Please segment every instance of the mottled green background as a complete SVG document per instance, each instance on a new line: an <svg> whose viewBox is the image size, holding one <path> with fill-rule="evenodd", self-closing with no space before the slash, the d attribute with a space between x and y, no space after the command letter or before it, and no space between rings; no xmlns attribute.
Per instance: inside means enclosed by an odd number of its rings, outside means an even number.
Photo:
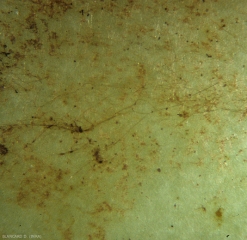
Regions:
<svg viewBox="0 0 247 240"><path fill-rule="evenodd" d="M0 237L4 238L14 234L27 235L35 234L43 239L88 240L190 240L247 239L247 210L246 206L247 192L247 64L247 1L218 0L91 0L1 0L0 5L0 215Z"/></svg>

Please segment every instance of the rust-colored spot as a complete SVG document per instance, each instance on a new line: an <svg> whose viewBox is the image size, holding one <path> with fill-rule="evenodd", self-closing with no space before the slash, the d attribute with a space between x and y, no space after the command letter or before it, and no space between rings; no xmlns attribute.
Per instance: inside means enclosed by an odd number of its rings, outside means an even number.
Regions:
<svg viewBox="0 0 247 240"><path fill-rule="evenodd" d="M24 174L23 172L23 177L20 183L20 187L17 192L16 199L18 205L24 208L28 208L37 207L42 208L46 207L46 205L51 203L57 195L63 196L67 194L69 190L73 190L73 185L65 186L64 182L64 178L67 177L70 172L69 170L56 169L53 165L47 165L42 161L40 159L36 159L30 156L28 159L32 163L32 167L28 168Z"/></svg>
<svg viewBox="0 0 247 240"><path fill-rule="evenodd" d="M220 219L222 218L223 213L222 212L222 208L219 208L215 213L216 217Z"/></svg>
<svg viewBox="0 0 247 240"><path fill-rule="evenodd" d="M96 223L89 223L89 225L91 232L88 236L88 240L101 239L103 240L107 238L105 236L106 234L104 228L95 224Z"/></svg>
<svg viewBox="0 0 247 240"><path fill-rule="evenodd" d="M63 232L64 239L71 240L73 239L73 233L71 227L70 227L65 230Z"/></svg>
<svg viewBox="0 0 247 240"><path fill-rule="evenodd" d="M112 211L112 207L105 201L103 202L101 202L103 203L99 205L96 210L95 213L107 212L111 212Z"/></svg>

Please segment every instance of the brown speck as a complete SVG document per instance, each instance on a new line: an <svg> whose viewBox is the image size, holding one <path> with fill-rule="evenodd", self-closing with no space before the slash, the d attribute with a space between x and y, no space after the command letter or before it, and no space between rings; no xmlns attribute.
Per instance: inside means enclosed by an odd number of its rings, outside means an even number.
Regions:
<svg viewBox="0 0 247 240"><path fill-rule="evenodd" d="M221 25L220 29L222 29L226 27L226 24L222 24L224 25Z"/></svg>
<svg viewBox="0 0 247 240"><path fill-rule="evenodd" d="M156 170L159 172L161 172L161 169L159 168Z"/></svg>
<svg viewBox="0 0 247 240"><path fill-rule="evenodd" d="M0 91L3 91L5 89L5 85L3 84L1 84L0 87Z"/></svg>
<svg viewBox="0 0 247 240"><path fill-rule="evenodd" d="M122 168L122 170L127 170L128 166L127 164L124 164Z"/></svg>
<svg viewBox="0 0 247 240"><path fill-rule="evenodd" d="M189 113L185 111L181 112L183 113L177 114L179 117L188 118L189 117Z"/></svg>
<svg viewBox="0 0 247 240"><path fill-rule="evenodd" d="M62 179L62 175L63 173L61 169L59 169L56 177L56 180L60 181Z"/></svg>
<svg viewBox="0 0 247 240"><path fill-rule="evenodd" d="M6 155L8 153L8 149L2 144L0 144L0 155Z"/></svg>
<svg viewBox="0 0 247 240"><path fill-rule="evenodd" d="M206 212L206 207L202 206L201 208L203 212Z"/></svg>
<svg viewBox="0 0 247 240"><path fill-rule="evenodd" d="M222 208L219 208L215 213L216 217L218 218L222 218L223 213L222 212Z"/></svg>

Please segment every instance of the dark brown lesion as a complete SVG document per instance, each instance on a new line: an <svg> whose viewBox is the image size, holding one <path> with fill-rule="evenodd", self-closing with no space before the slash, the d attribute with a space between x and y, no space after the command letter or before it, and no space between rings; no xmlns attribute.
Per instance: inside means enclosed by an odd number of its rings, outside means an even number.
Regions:
<svg viewBox="0 0 247 240"><path fill-rule="evenodd" d="M102 164L104 160L103 159L103 158L100 153L100 149L98 148L97 148L93 150L93 155L94 159L97 163Z"/></svg>
<svg viewBox="0 0 247 240"><path fill-rule="evenodd" d="M223 208L219 208L215 213L215 216L220 219L221 219L223 214L222 209Z"/></svg>
<svg viewBox="0 0 247 240"><path fill-rule="evenodd" d="M186 111L184 111L182 112L178 114L176 114L180 117L184 118L185 119L189 117L189 113Z"/></svg>
<svg viewBox="0 0 247 240"><path fill-rule="evenodd" d="M0 144L0 155L6 155L8 152L8 150L6 146L2 144Z"/></svg>

